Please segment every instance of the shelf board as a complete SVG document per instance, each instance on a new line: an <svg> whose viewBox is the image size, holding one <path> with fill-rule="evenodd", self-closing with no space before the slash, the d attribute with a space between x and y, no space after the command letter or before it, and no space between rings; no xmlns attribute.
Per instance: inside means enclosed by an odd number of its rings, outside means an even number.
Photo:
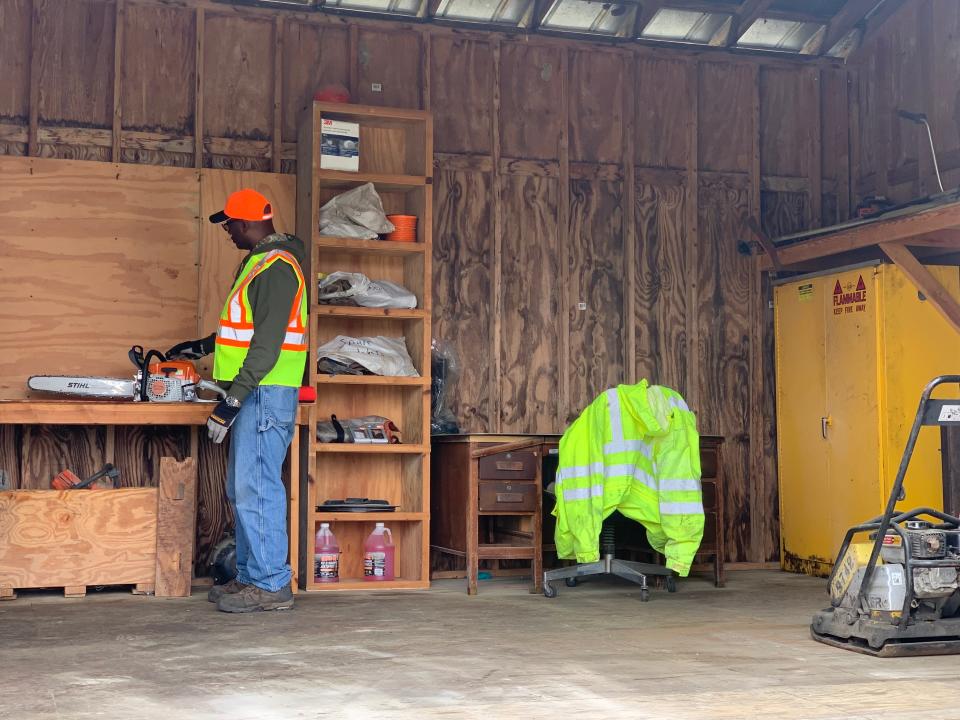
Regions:
<svg viewBox="0 0 960 720"><path fill-rule="evenodd" d="M365 591L388 590L425 589L429 588L429 580L409 580L401 578L391 581L372 582L354 578L346 578L337 583L320 583L308 582L306 590L310 592L317 591Z"/></svg>
<svg viewBox="0 0 960 720"><path fill-rule="evenodd" d="M354 319L385 319L408 320L423 320L429 317L427 310L415 309L375 308L343 306L320 305L315 307L315 314L320 317L336 317Z"/></svg>
<svg viewBox="0 0 960 720"><path fill-rule="evenodd" d="M340 443L320 443L317 447L317 453L322 454L370 454L379 455L402 454L425 454L429 452L429 446L420 444L372 444Z"/></svg>
<svg viewBox="0 0 960 720"><path fill-rule="evenodd" d="M354 238L329 236L317 234L314 237L314 242L320 250L333 250L358 254L366 254L371 253L375 254L407 256L413 254L424 254L426 247L425 243L419 242L413 242L409 243L384 240L365 240Z"/></svg>
<svg viewBox="0 0 960 720"><path fill-rule="evenodd" d="M424 522L427 518L427 514L422 512L391 512L365 513L343 512L322 512L314 510L313 515L315 522Z"/></svg>
<svg viewBox="0 0 960 720"><path fill-rule="evenodd" d="M432 184L432 179L425 176L376 173L367 173L322 169L318 169L315 174L315 180L318 187L331 189L350 188L372 182L378 192L406 192Z"/></svg>
<svg viewBox="0 0 960 720"><path fill-rule="evenodd" d="M426 122L430 117L429 111L343 103L322 102L318 101L313 105L324 116L328 117L333 116L366 120L375 123L375 127L399 125L401 123L407 124L422 123Z"/></svg>
<svg viewBox="0 0 960 720"><path fill-rule="evenodd" d="M326 375L320 374L317 378L317 385L339 385L417 387L429 387L431 383L430 377L407 377L364 375Z"/></svg>
<svg viewBox="0 0 960 720"><path fill-rule="evenodd" d="M11 424L141 425L204 425L216 403L212 401L180 402L141 402L106 400L35 399L30 400L0 401L0 424ZM310 406L301 404L298 409L298 425L306 425L309 420Z"/></svg>

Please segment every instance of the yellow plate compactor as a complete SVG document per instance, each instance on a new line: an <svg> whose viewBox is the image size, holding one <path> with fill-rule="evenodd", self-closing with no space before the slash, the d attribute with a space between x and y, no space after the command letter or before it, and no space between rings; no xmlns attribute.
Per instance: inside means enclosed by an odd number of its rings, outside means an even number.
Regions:
<svg viewBox="0 0 960 720"><path fill-rule="evenodd" d="M934 389L941 384L960 383L960 376L942 376L933 380L925 389L883 514L847 531L829 581L831 607L814 614L810 630L814 639L834 646L881 657L955 654L960 652L960 519L928 506L898 513L894 510L897 502L904 499L903 482L920 431L923 426L960 426L960 400L931 399ZM866 541L854 542L855 537L866 535Z"/></svg>

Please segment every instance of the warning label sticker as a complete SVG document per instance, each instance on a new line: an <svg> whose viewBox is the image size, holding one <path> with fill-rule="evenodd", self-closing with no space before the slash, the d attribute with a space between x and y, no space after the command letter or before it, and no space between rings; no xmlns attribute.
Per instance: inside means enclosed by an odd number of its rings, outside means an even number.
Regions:
<svg viewBox="0 0 960 720"><path fill-rule="evenodd" d="M798 287L799 302L808 302L812 301L814 293L814 285L812 284L803 284Z"/></svg>
<svg viewBox="0 0 960 720"><path fill-rule="evenodd" d="M960 405L944 405L941 409L938 420L941 422L960 422Z"/></svg>
<svg viewBox="0 0 960 720"><path fill-rule="evenodd" d="M856 284L851 281L843 285L837 279L833 293L833 312L834 316L865 312L868 297L867 288L861 274Z"/></svg>

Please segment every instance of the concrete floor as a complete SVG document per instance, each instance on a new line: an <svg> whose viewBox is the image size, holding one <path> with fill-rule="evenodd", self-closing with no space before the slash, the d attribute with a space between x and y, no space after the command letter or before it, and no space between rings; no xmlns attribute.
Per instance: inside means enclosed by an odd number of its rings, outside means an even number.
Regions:
<svg viewBox="0 0 960 720"><path fill-rule="evenodd" d="M0 605L0 718L34 719L135 717L139 720L342 718L669 718L679 720L768 718L942 720L960 717L960 658L875 659L823 646L808 639L810 613L825 603L824 581L770 571L730 572L727 589L716 590L703 578L684 579L676 596L655 590L651 602L642 605L630 584L602 580L561 592L557 600L529 595L521 581L483 581L479 597L467 598L461 581L441 581L430 592L300 595L293 612L232 616L216 612L199 591L189 600L165 600L105 591L77 601L32 593Z"/></svg>

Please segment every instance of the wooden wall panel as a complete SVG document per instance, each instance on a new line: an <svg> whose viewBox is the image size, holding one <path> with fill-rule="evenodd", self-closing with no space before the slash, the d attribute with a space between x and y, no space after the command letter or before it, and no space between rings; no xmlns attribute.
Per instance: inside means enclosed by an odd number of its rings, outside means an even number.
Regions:
<svg viewBox="0 0 960 720"><path fill-rule="evenodd" d="M208 222L209 215L221 209L230 193L245 187L252 188L264 194L274 206L274 223L277 230L294 234L295 227L296 177L291 175L253 172L236 172L224 170L204 170L200 180L199 204L200 227L199 240L199 295L197 301L197 323L183 339L206 336L216 331L218 319L227 293L232 285L244 252L236 249L223 229ZM196 363L202 374L208 374L212 368L212 357Z"/></svg>
<svg viewBox="0 0 960 720"><path fill-rule="evenodd" d="M0 5L0 25L3 40L0 44L0 68L3 68L3 81L0 85L0 119L25 122L29 115L30 91L30 76L29 72L31 32L31 9L32 5L30 0L4 0Z"/></svg>
<svg viewBox="0 0 960 720"><path fill-rule="evenodd" d="M691 150L690 126L697 108L691 106L691 97L696 98L696 94L690 84L689 63L675 60L664 60L642 57L636 61L636 126L635 153L637 166L686 169Z"/></svg>
<svg viewBox="0 0 960 720"><path fill-rule="evenodd" d="M751 172L752 124L750 112L754 91L751 68L743 64L704 62L699 64L699 133L698 144L701 170L724 172Z"/></svg>
<svg viewBox="0 0 960 720"><path fill-rule="evenodd" d="M0 398L25 397L27 375L51 372L89 374L92 366L100 374L125 376L133 372L126 351L133 345L169 347L170 342L196 333L198 184L196 172L171 168L0 157L0 214L5 218L5 231L0 238L0 257L17 259L16 263L4 263L5 275L0 291Z"/></svg>
<svg viewBox="0 0 960 720"><path fill-rule="evenodd" d="M666 385L687 396L687 344L686 329L687 307L686 296L689 283L694 281L686 254L686 188L682 185L657 186L637 183L635 209L638 244L634 273L636 279L635 306L636 346L633 350L637 365L637 379L645 378L654 384Z"/></svg>
<svg viewBox="0 0 960 720"><path fill-rule="evenodd" d="M172 457L180 461L188 456L190 448L189 427L119 426L114 429L115 435L113 464L121 471L121 482L124 487L158 487L161 457Z"/></svg>
<svg viewBox="0 0 960 720"><path fill-rule="evenodd" d="M751 333L749 315L752 261L738 253L737 240L744 235L740 220L750 208L747 180L735 177L701 178L699 192L699 217L700 239L697 262L700 383L699 393L702 400L698 415L699 431L704 434L724 435L726 534L728 561L747 560L751 541L752 508L755 501L748 492L749 484L750 354Z"/></svg>
<svg viewBox="0 0 960 720"><path fill-rule="evenodd" d="M291 21L286 23L283 40L282 105L282 135L284 141L297 142L297 130L304 108L308 107L316 91L327 85L340 84L349 89L349 45L348 32L345 28L327 27L313 23Z"/></svg>
<svg viewBox="0 0 960 720"><path fill-rule="evenodd" d="M558 184L556 179L533 176L505 176L503 180L503 251L500 259L502 276L501 419L503 432L551 432L558 427L559 347L559 329L557 321L559 310Z"/></svg>
<svg viewBox="0 0 960 720"><path fill-rule="evenodd" d="M569 365L567 369L570 390L568 414L561 419L565 425L575 419L586 406L600 393L625 381L625 359L624 292L625 272L623 230L623 191L621 183L583 180L572 180L570 184L570 224L566 262L568 266L568 286L562 289L568 296Z"/></svg>
<svg viewBox="0 0 960 720"><path fill-rule="evenodd" d="M129 4L125 9L125 16L121 91L122 95L123 125L125 129L188 135L193 135L196 48L195 35L195 14L190 10Z"/></svg>
<svg viewBox="0 0 960 720"><path fill-rule="evenodd" d="M501 73L501 90L500 133L503 157L548 160L558 158L560 134L566 116L561 101L561 51L555 47L511 43L503 45L501 65L508 70Z"/></svg>
<svg viewBox="0 0 960 720"><path fill-rule="evenodd" d="M571 162L623 163L623 96L625 75L624 60L622 55L595 51L570 53L570 70L569 92L571 99L569 154Z"/></svg>
<svg viewBox="0 0 960 720"><path fill-rule="evenodd" d="M492 139L493 53L489 43L470 39L437 37L433 39L431 50L431 109L434 115L434 146L436 152L490 154Z"/></svg>
<svg viewBox="0 0 960 720"><path fill-rule="evenodd" d="M8 489L15 489L20 487L21 452L23 447L22 426L10 425L0 425L0 472L4 475L0 480L0 485Z"/></svg>
<svg viewBox="0 0 960 720"><path fill-rule="evenodd" d="M22 427L22 464L20 472L20 489L49 489L51 480L62 470L69 469L81 478L90 476L101 468L105 461L105 449L106 431L105 427L60 425L52 426L35 425Z"/></svg>
<svg viewBox="0 0 960 720"><path fill-rule="evenodd" d="M389 32L361 29L358 40L359 84L356 91L356 102L371 105L413 108L422 108L421 88L421 44L419 34L407 32ZM381 85L380 92L373 89L375 82Z"/></svg>
<svg viewBox="0 0 960 720"><path fill-rule="evenodd" d="M273 23L268 20L232 15L216 15L208 12L205 19L203 82L203 112L205 136L264 140L272 138L274 65Z"/></svg>
<svg viewBox="0 0 960 720"><path fill-rule="evenodd" d="M493 428L491 416L489 378L491 357L485 346L489 337L492 311L489 301L492 276L493 244L491 194L492 179L489 174L438 170L434 177L433 296L433 336L451 345L457 352L460 363L460 377L447 391L446 398L463 431L490 432Z"/></svg>
<svg viewBox="0 0 960 720"><path fill-rule="evenodd" d="M35 0L40 14L40 35L44 40L39 52L39 122L74 124L86 127L111 127L113 114L112 92L114 28L114 8L112 4L96 0Z"/></svg>
<svg viewBox="0 0 960 720"><path fill-rule="evenodd" d="M761 170L764 175L806 177L809 165L810 135L812 124L820 119L811 115L810 110L814 105L814 99L805 92L808 84L804 82L804 69L761 68L760 75L761 113L760 118L761 140Z"/></svg>

